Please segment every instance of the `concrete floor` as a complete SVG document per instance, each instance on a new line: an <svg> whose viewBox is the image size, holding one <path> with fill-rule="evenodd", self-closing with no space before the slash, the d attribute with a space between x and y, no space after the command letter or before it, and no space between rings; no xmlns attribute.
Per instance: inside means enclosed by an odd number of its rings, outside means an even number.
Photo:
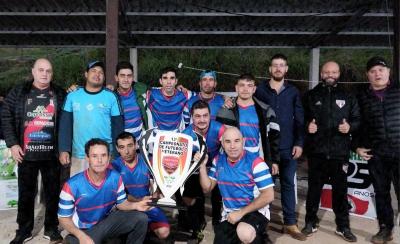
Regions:
<svg viewBox="0 0 400 244"><path fill-rule="evenodd" d="M279 189L279 183L276 188L275 200L271 206L271 222L269 226L269 234L270 238L274 243L281 244L301 243L320 244L328 244L347 243L334 233L336 227L335 225L333 212L324 210L319 210L320 224L319 231L316 233L305 242L301 242L293 239L289 236L281 233L282 223L282 216ZM369 243L370 237L378 231L377 220L363 218L351 215L350 220L351 228L358 239L358 243ZM0 244L7 243L14 237L16 226L16 210L7 210L5 211L0 211ZM297 205L298 223L300 228L304 227L305 207L305 198L307 187L307 181L303 179L306 176L304 167L300 165L298 170L299 178L304 180L298 180L298 193L299 201ZM35 228L33 232L35 238L28 243L40 244L49 243L43 237L43 209L39 206L36 210ZM214 235L210 217L206 217L208 222L205 231L204 229L205 238L202 243L212 243ZM399 226L395 226L394 239L391 243L395 244L400 244L400 235ZM392 197L393 205L397 214L398 212L396 199L393 192ZM177 241L174 243L187 243L184 241ZM172 219L172 228L176 227Z"/></svg>

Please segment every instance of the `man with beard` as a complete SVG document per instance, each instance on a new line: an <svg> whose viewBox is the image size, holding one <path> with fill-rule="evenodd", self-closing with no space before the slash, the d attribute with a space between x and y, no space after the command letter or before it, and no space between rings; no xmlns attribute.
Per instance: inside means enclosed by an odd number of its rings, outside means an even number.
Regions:
<svg viewBox="0 0 400 244"><path fill-rule="evenodd" d="M296 204L295 187L295 176L297 165L297 160L301 155L303 150L304 136L304 113L299 92L294 86L286 82L284 78L288 70L287 57L282 54L276 54L271 59L271 63L269 67L269 72L271 76L270 80L259 84L255 93L255 97L272 107L277 116L278 123L280 127L280 143L279 147L280 155L279 169L281 189L281 199L283 212L284 224L283 231L289 234L294 238L302 241L306 241L306 236L298 230L295 209Z"/></svg>
<svg viewBox="0 0 400 244"><path fill-rule="evenodd" d="M113 142L118 135L122 132L124 127L123 114L119 100L116 94L103 86L104 80L104 63L95 61L88 64L85 72L86 82L85 86L81 87L67 95L60 118L59 140L60 162L64 165L70 165L71 168L70 173L71 176L82 171L88 167L85 157L84 144L92 138L99 138L105 140L110 144L110 148L113 148Z"/></svg>
<svg viewBox="0 0 400 244"><path fill-rule="evenodd" d="M190 122L190 112L193 105L196 101L201 100L205 101L209 104L211 120L215 120L218 112L224 104L225 100L223 96L219 94L215 93L215 91L217 84L217 75L215 71L205 70L200 73L199 88L200 86L200 93L197 94L190 99L185 107L184 112L185 125L188 126Z"/></svg>
<svg viewBox="0 0 400 244"><path fill-rule="evenodd" d="M196 136L195 131L196 132L202 135L206 141L208 152L208 157L209 161L207 165L210 168L212 159L217 155L220 149L220 139L225 129L224 125L216 121L212 120L210 114L211 114L209 105L206 101L198 100L193 105L191 108L191 115L193 123L188 126L182 133L192 136L195 140ZM205 222L204 215L204 196L199 181L199 177L198 173L192 175L185 184L186 186L182 198L185 205L189 206L187 211L180 211L179 216L182 223L188 222L189 219L193 230L193 237L199 237L202 226ZM214 227L220 223L221 215L222 199L218 188L214 188L211 195L212 211L212 223ZM183 218L187 212L187 218Z"/></svg>
<svg viewBox="0 0 400 244"><path fill-rule="evenodd" d="M399 183L400 139L400 90L395 82L390 80L390 69L386 61L380 57L373 57L367 62L366 73L369 83L369 87L361 91L358 98L361 114L361 128L355 144L356 150L359 156L368 161L368 167L375 193L376 209L379 226L379 231L370 239L374 243L385 243L393 239L394 218L390 192L392 181L398 196Z"/></svg>
<svg viewBox="0 0 400 244"><path fill-rule="evenodd" d="M340 235L343 239L349 242L356 242L358 238L350 231L349 216L349 210L347 196L347 172L345 169L348 165L348 160L350 152L350 147L351 133L353 133L358 129L360 121L360 114L358 104L355 97L337 85L340 74L339 66L336 62L330 61L322 66L321 74L322 83L318 84L315 88L305 94L304 101L305 118L307 131L306 138L308 161L308 188L306 206L305 226L301 232L307 236L310 236L318 230L318 219L317 214L323 185L329 181L332 186L332 207L336 217L336 234Z"/></svg>

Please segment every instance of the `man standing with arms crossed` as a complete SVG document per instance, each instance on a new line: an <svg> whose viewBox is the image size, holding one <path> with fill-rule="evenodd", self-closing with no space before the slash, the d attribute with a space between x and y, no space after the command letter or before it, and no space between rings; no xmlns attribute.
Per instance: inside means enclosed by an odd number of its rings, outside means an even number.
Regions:
<svg viewBox="0 0 400 244"><path fill-rule="evenodd" d="M45 196L45 204L46 208L44 224L45 228L44 233L44 237L54 243L62 242L62 238L58 230L57 209L58 196L60 188L60 167L57 157L57 123L65 93L62 89L56 86L51 83L53 72L51 63L46 59L37 59L32 68L33 81L14 87L5 98L2 113L2 128L7 146L11 148L12 156L18 165L18 192L19 198L18 207L17 222L19 227L15 237L10 243L13 244L20 244L32 239L32 232L34 225L34 205L37 188L37 182L38 172L40 171L42 177Z"/></svg>
<svg viewBox="0 0 400 244"><path fill-rule="evenodd" d="M104 82L104 63L95 61L88 64L85 74L86 80L85 86L74 91L68 94L65 100L60 120L59 140L60 162L64 165L71 164L71 176L82 171L88 167L87 163L85 159L84 144L92 138L100 138L106 141L110 144L110 148L114 147L113 140L122 132L124 127L123 114L119 99L115 93L103 86Z"/></svg>
<svg viewBox="0 0 400 244"><path fill-rule="evenodd" d="M317 214L319 206L322 188L325 183L329 181L332 186L332 207L336 217L335 221L337 226L335 233L343 237L344 240L351 242L356 242L357 238L350 230L348 201L347 196L347 171L350 148L351 133L354 133L358 129L360 121L360 113L356 97L346 91L337 84L340 76L340 70L339 66L336 62L330 61L322 65L321 74L322 83L318 84L315 88L305 94L304 99L305 120L307 124L306 142L308 154L308 187L306 207L305 227L302 230L303 235L310 236L318 230L318 219Z"/></svg>
<svg viewBox="0 0 400 244"><path fill-rule="evenodd" d="M395 185L395 189L399 189L400 136L400 90L395 82L390 80L390 69L385 59L378 57L373 57L367 62L366 69L366 74L370 85L359 94L358 98L361 114L361 128L359 132L355 143L356 151L360 157L368 161L368 167L375 193L376 208L379 227L379 232L372 237L371 242L378 244L385 243L393 239L394 216L390 193L391 185L391 181Z"/></svg>
<svg viewBox="0 0 400 244"><path fill-rule="evenodd" d="M295 239L305 241L307 237L299 231L297 224L295 208L296 207L295 184L295 178L297 166L297 160L301 155L303 150L304 136L304 114L299 91L292 85L288 83L284 79L288 69L287 57L282 54L276 54L271 59L271 63L269 67L269 72L271 76L270 80L259 84L255 93L256 98L271 106L275 112L277 116L278 123L280 127L280 144L279 148L280 154L279 172L281 187L281 199L283 212L284 224L283 231L289 234Z"/></svg>

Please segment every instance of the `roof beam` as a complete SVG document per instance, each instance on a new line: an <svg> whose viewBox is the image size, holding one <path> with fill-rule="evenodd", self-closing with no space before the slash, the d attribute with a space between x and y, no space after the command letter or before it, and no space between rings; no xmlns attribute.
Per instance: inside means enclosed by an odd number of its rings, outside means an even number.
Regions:
<svg viewBox="0 0 400 244"><path fill-rule="evenodd" d="M317 12L309 13L260 13L251 13L243 12L237 13L201 12L126 12L127 16L178 16L209 17L245 16L254 17L307 17L311 16L328 17L335 17L352 16L356 13L321 13ZM73 12L69 11L65 12L64 11L52 12L34 12L4 11L0 11L0 15L5 16L106 16L106 12L95 12L97 11L89 12ZM367 13L363 16L370 17L393 17L393 12L385 13L377 12L375 13Z"/></svg>
<svg viewBox="0 0 400 244"><path fill-rule="evenodd" d="M332 32L322 31L130 31L131 34L140 35L140 34L153 35L214 35L222 35L220 34L229 35L254 34L257 35L328 35ZM106 34L106 31L100 30L70 30L66 31L60 30L42 30L38 31L24 30L0 30L0 34L47 34L51 35L58 34L96 34L101 35ZM395 33L392 31L353 31L355 32L347 31L337 33L337 35L347 35L349 36L354 35L358 36L367 35L392 35ZM127 31L119 31L119 34L127 34Z"/></svg>

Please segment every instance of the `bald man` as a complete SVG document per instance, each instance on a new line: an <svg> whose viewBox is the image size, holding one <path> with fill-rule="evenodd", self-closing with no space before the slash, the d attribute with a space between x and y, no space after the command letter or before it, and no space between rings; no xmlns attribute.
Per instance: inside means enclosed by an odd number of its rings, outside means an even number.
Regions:
<svg viewBox="0 0 400 244"><path fill-rule="evenodd" d="M217 184L223 200L223 210L221 223L214 228L215 234L214 243L264 243L265 230L270 217L269 204L274 198L273 183L269 168L262 158L258 157L244 149L244 140L240 131L235 127L231 127L226 129L221 138L221 144L225 152L216 156L212 163L212 167L207 175L206 165L207 159L200 165L200 182L204 192L210 192Z"/></svg>
<svg viewBox="0 0 400 244"><path fill-rule="evenodd" d="M308 157L308 189L306 205L306 209L305 226L302 230L303 234L310 236L318 230L318 223L317 210L318 212L322 186L330 179L332 186L332 204L336 219L336 223L337 227L335 233L348 242L353 242L357 241L356 236L350 231L348 202L347 197L347 173L345 169L347 167L350 150L350 134L358 129L360 121L360 113L356 98L351 94L347 92L338 85L338 81L340 76L340 70L339 66L336 62L330 61L323 65L320 73L322 82L314 88L306 93L304 97L304 104L306 128L306 150Z"/></svg>
<svg viewBox="0 0 400 244"><path fill-rule="evenodd" d="M45 204L46 208L44 226L45 228L44 237L54 243L62 241L62 237L58 231L58 220L57 215L60 175L60 165L56 156L57 128L58 124L56 119L59 115L65 94L62 89L52 84L53 71L51 63L46 59L43 58L36 60L32 68L32 74L33 80L27 82L16 86L9 92L4 101L2 116L2 127L6 143L11 150L12 156L17 163L18 167L18 190L19 196L17 222L19 226L15 237L10 243L14 244L23 243L32 238L32 233L34 222L34 201L37 189L37 182L38 172L40 171L43 182L43 186L45 195Z"/></svg>

